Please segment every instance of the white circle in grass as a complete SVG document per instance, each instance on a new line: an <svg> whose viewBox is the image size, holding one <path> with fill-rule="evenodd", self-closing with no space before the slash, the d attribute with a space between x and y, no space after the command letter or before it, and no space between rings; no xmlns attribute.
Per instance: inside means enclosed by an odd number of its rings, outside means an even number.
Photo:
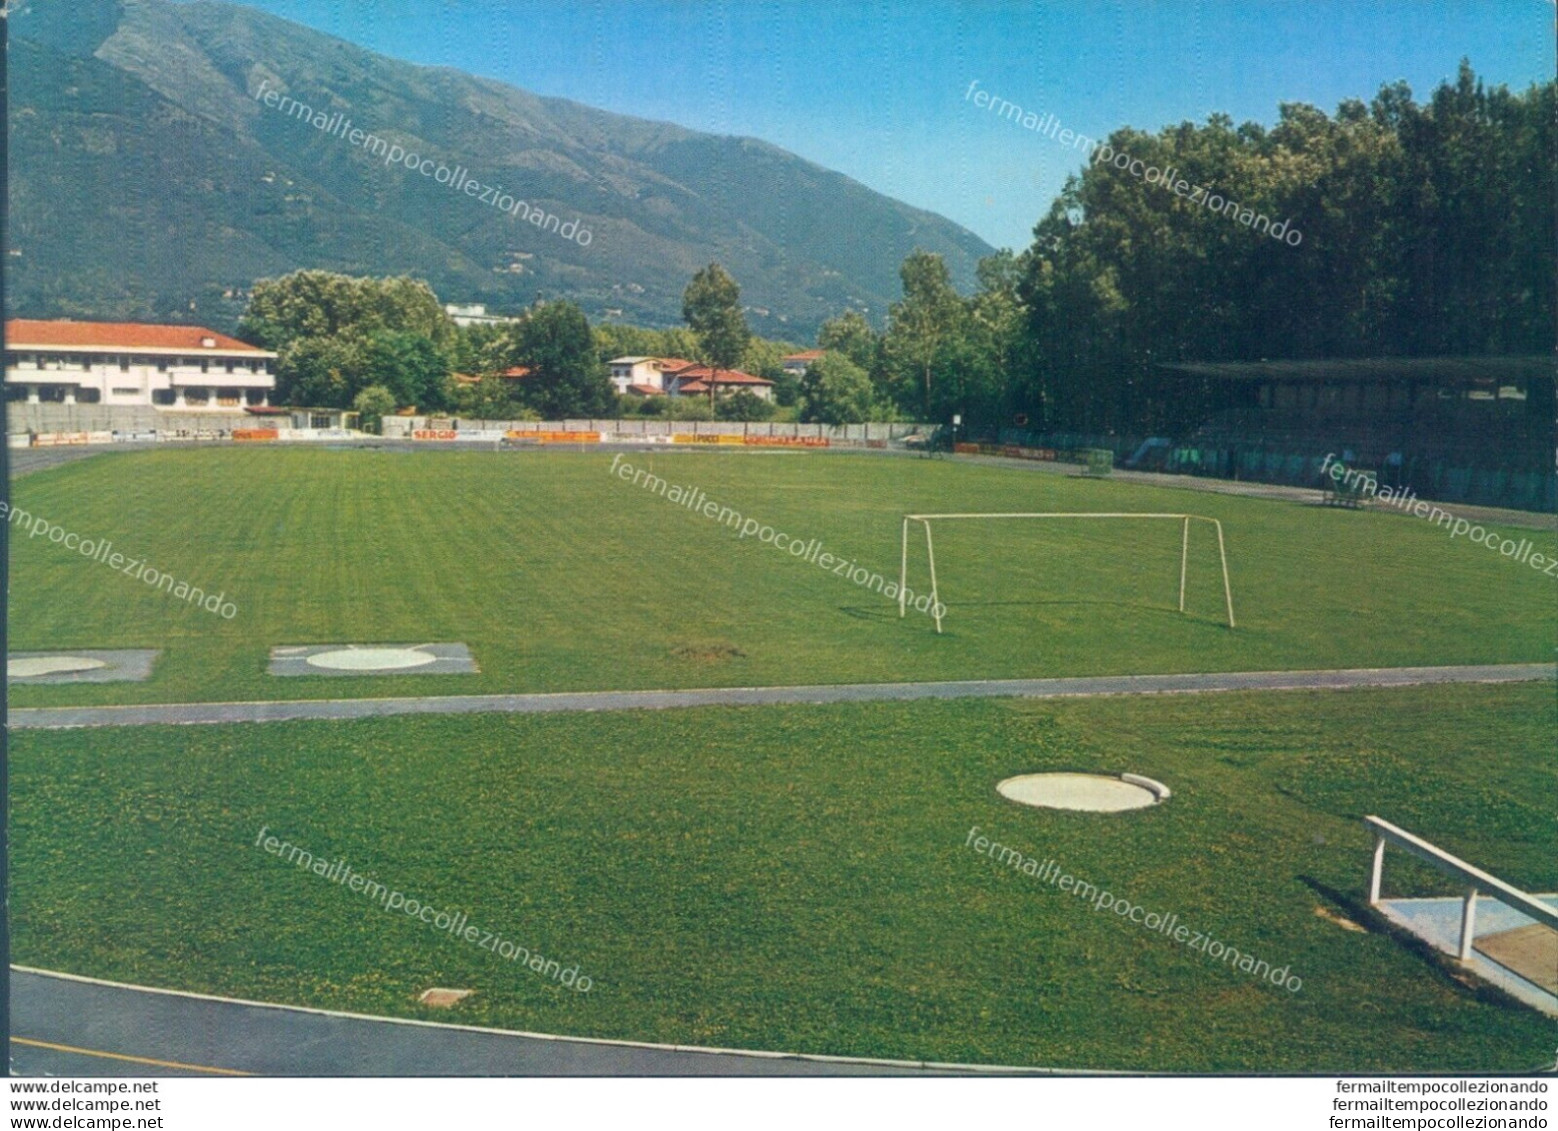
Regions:
<svg viewBox="0 0 1558 1131"><path fill-rule="evenodd" d="M362 648L358 649L342 649L309 656L306 661L308 665L331 670L356 671L377 671L415 668L436 662L436 655L414 649L384 648Z"/></svg>
<svg viewBox="0 0 1558 1131"><path fill-rule="evenodd" d="M85 657L63 655L59 656L33 657L8 660L8 678L23 678L90 671L106 667L107 661Z"/></svg>
<svg viewBox="0 0 1558 1131"><path fill-rule="evenodd" d="M998 783L997 790L1001 795L1017 803L1036 807L1093 812L1115 812L1150 807L1168 795L1168 790L1156 783L1144 784L1149 779L1125 780L1116 776L1076 773L1035 773L1010 778Z"/></svg>

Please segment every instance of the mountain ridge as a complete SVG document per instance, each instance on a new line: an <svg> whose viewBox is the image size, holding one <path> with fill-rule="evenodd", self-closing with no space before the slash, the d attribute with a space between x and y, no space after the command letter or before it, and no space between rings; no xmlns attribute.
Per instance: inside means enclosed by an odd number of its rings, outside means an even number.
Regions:
<svg viewBox="0 0 1558 1131"><path fill-rule="evenodd" d="M771 337L808 338L821 320L851 306L879 324L897 291L897 266L915 246L942 253L959 284L970 286L976 260L994 249L950 220L892 199L761 139L702 133L677 124L633 118L448 68L406 63L262 12L212 0L177 6L164 0L86 0L75 23L37 2L13 15L12 144L12 256L8 304L15 315L182 316L232 326L252 279L300 267L425 277L444 299L515 310L539 297L573 297L592 315L665 326L679 321L681 290L694 270L717 259L740 281L754 329ZM593 232L587 248L542 232L265 106L253 97L261 84L441 162L464 164L478 178ZM116 251L138 250L137 277L116 277ZM112 198L94 198L93 184L114 186Z"/></svg>

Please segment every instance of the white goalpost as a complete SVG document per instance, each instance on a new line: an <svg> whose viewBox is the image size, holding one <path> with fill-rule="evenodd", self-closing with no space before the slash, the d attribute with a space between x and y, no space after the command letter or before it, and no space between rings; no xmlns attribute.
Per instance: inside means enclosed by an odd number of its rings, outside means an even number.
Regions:
<svg viewBox="0 0 1558 1131"><path fill-rule="evenodd" d="M931 587L931 606L938 634L942 633L942 618L931 528L932 521L997 520L1140 519L1177 520L1182 522L1181 564L1179 586L1179 611L1184 612L1190 526L1192 521L1209 522L1215 530L1221 566L1228 625L1229 629L1236 628L1223 532L1219 520L1194 514L1162 513L1049 512L1045 513L988 513L910 514L903 517L899 595L900 619L906 615L906 601L910 523L921 523L924 528Z"/></svg>

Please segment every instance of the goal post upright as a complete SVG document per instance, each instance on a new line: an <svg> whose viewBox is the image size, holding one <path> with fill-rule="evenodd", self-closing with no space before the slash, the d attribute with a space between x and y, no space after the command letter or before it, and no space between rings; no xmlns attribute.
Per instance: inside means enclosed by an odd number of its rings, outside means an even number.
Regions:
<svg viewBox="0 0 1558 1131"><path fill-rule="evenodd" d="M1233 608L1222 526L1219 520L1211 520L1216 530L1220 559L1224 582L1225 592L1225 599L1230 629L1236 627Z"/></svg>
<svg viewBox="0 0 1558 1131"><path fill-rule="evenodd" d="M925 521L924 525L927 543L927 553L931 583L930 603L938 634L942 633L942 614L935 568L934 555L930 523Z"/></svg>
<svg viewBox="0 0 1558 1131"><path fill-rule="evenodd" d="M1178 612L1185 612L1185 600L1190 520L1187 516L1183 522L1181 565Z"/></svg>
<svg viewBox="0 0 1558 1131"><path fill-rule="evenodd" d="M1184 513L1112 512L1027 512L991 513L906 514L902 521L899 597L900 618L906 617L906 596L909 528L910 522L918 522L925 527L928 565L931 583L931 609L935 617L937 634L943 632L931 529L931 521L1012 519L1172 519L1181 521L1182 529L1178 611L1185 612L1190 524L1195 520L1210 523L1216 532L1228 627L1232 630L1236 625L1223 529L1220 521L1206 516Z"/></svg>

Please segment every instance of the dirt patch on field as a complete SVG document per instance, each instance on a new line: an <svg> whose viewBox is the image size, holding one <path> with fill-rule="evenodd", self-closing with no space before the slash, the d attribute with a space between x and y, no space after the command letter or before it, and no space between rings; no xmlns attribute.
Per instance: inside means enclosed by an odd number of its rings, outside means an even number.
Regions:
<svg viewBox="0 0 1558 1131"><path fill-rule="evenodd" d="M1481 953L1551 993L1558 994L1558 931L1539 923L1529 925L1492 934L1478 939L1474 945Z"/></svg>

